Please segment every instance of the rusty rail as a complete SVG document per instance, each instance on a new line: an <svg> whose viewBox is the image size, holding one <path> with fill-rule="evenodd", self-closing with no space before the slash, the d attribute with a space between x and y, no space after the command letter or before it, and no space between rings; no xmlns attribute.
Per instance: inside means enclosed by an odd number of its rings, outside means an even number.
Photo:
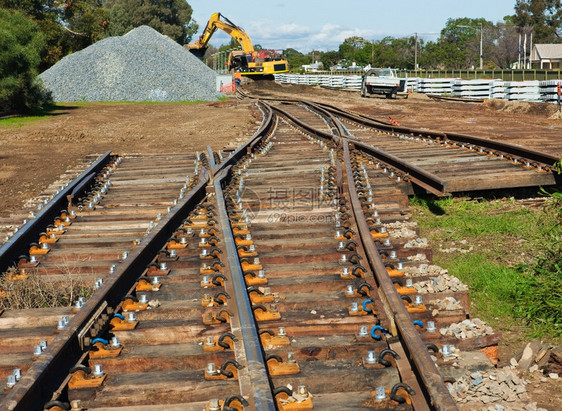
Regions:
<svg viewBox="0 0 562 411"><path fill-rule="evenodd" d="M430 356L403 303L395 289L390 278L387 273L386 268L374 243L371 238L369 228L361 207L353 179L349 148L349 141L344 140L343 147L344 152L345 172L347 176L347 184L358 229L371 267L375 275L378 284L392 311L392 318L395 323L401 339L408 352L409 358L414 365L418 376L423 382L426 388L429 401L436 410L453 410L457 408L445 385L443 380Z"/></svg>
<svg viewBox="0 0 562 411"><path fill-rule="evenodd" d="M7 395L1 408L8 410L36 410L43 409L45 402L49 401L52 394L60 385L68 373L69 369L74 366L82 354L82 331L89 327L93 317L104 306L114 307L120 302L122 298L135 282L139 275L150 262L167 241L176 228L186 218L188 214L206 195L205 191L209 178L208 173L203 169L199 182L178 204L173 211L164 217L150 234L144 238L141 242L129 255L127 259L117 266L115 273L90 297L82 308L71 320L66 328L59 334L55 338L40 357L36 360L18 383Z"/></svg>

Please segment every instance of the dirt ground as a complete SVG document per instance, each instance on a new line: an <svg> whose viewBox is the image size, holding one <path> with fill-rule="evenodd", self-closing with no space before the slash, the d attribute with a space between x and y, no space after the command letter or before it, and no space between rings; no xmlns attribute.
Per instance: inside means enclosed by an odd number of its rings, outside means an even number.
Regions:
<svg viewBox="0 0 562 411"><path fill-rule="evenodd" d="M50 117L22 126L7 126L0 123L0 218L9 221L10 215L22 209L24 202L37 196L67 170L81 163L86 156L103 153L109 150L119 154L184 152L203 151L208 144L215 150L235 146L249 137L259 126L258 112L252 103L231 100L224 102L188 104L138 104L92 103L61 107ZM556 106L552 104L526 103L511 103L495 100L479 104L433 101L423 95L414 94L393 100L376 97L361 98L358 92L330 90L306 86L282 85L266 82L245 85L245 89L252 94L266 96L296 95L310 100L321 101L383 120L391 117L404 126L449 132L457 132L521 145L558 156L562 156L562 119L556 115ZM533 376L529 390L535 390L534 399L543 398L539 405L548 406L549 392L561 386L557 383L539 384ZM500 349L507 356L517 351L524 343L513 334Z"/></svg>

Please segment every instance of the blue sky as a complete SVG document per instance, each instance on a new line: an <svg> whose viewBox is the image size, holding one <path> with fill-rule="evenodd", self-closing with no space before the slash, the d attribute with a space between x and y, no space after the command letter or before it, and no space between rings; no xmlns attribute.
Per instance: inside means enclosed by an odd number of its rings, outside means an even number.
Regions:
<svg viewBox="0 0 562 411"><path fill-rule="evenodd" d="M505 15L514 14L515 0L361 0L347 1L325 0L260 0L187 0L193 9L193 17L201 27L196 36L200 35L212 13L220 12L245 30L255 44L260 44L265 48L285 49L291 47L303 52L314 50L335 50L347 37L361 36L369 40L379 40L386 36L401 37L409 36L416 32L425 40L434 40L449 18L465 17L482 18L494 22L501 21ZM228 43L231 39L222 32L216 32L210 43L216 46Z"/></svg>

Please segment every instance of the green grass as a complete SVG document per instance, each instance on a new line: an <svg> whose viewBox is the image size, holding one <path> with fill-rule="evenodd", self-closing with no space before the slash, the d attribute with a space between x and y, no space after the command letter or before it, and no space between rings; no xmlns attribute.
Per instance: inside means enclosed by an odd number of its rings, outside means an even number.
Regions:
<svg viewBox="0 0 562 411"><path fill-rule="evenodd" d="M457 198L438 199L419 197L414 197L409 201L415 220L419 223L422 236L427 237L433 248L434 263L447 269L469 286L472 304L472 317L479 317L502 331L528 322L527 335L537 337L549 337L559 341L561 335L545 322L526 316L534 308L527 306L525 312L521 309L522 293L527 293L531 288L527 285L530 279L535 280L529 269L521 268L525 264L533 264L537 259L540 250L545 249L547 239L552 237L552 229L556 222L556 213L546 212L542 207L530 208L512 199L485 201L470 201Z"/></svg>
<svg viewBox="0 0 562 411"><path fill-rule="evenodd" d="M15 128L23 127L23 126L31 124L52 116L48 115L38 115L36 116L29 116L13 117L2 119L0 119L0 127Z"/></svg>

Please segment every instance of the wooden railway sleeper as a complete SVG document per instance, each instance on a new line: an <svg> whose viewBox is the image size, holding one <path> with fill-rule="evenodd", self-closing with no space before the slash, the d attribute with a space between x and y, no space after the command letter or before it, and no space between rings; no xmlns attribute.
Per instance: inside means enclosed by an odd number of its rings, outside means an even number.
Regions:
<svg viewBox="0 0 562 411"><path fill-rule="evenodd" d="M237 342L239 340L231 333L227 332L217 336L207 336L203 344L203 350L206 352L211 352L229 350L234 350L234 342Z"/></svg>
<svg viewBox="0 0 562 411"><path fill-rule="evenodd" d="M313 410L312 396L304 385L299 385L296 391L295 391L285 386L275 388L273 393L276 400L278 409L281 411L306 411Z"/></svg>

